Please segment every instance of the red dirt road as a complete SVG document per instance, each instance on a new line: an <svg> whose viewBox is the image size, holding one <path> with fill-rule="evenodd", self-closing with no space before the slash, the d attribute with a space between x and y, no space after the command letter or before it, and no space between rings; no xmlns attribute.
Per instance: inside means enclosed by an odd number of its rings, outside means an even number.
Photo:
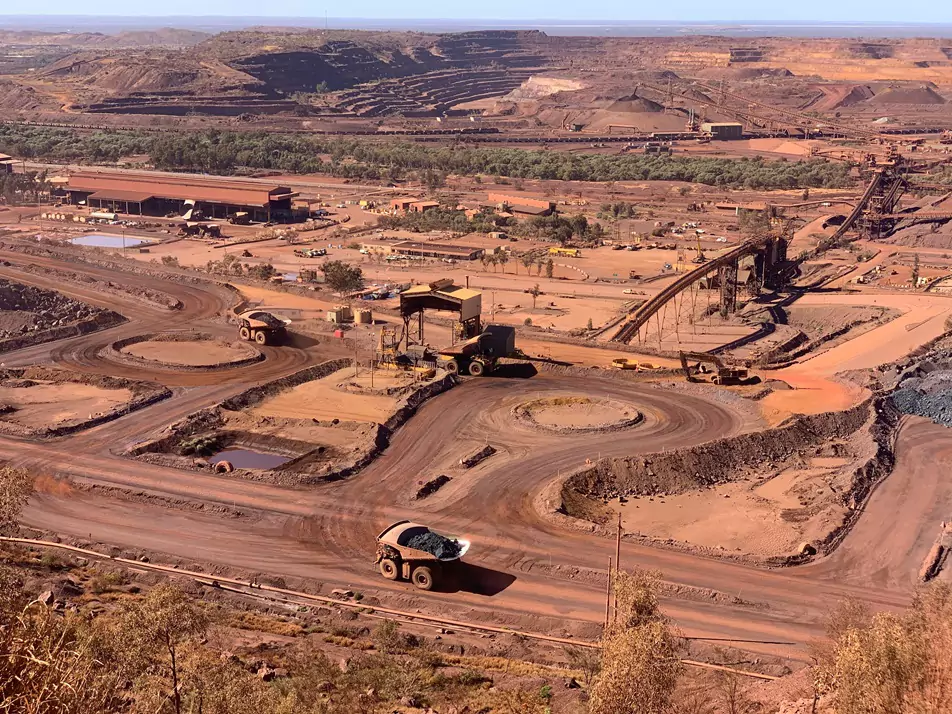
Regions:
<svg viewBox="0 0 952 714"><path fill-rule="evenodd" d="M0 436L0 459L73 480L74 488L36 494L24 515L28 526L129 549L154 551L166 558L358 589L391 604L474 619L485 618L527 629L590 636L603 615L604 568L615 547L612 540L558 526L537 513L534 498L553 478L600 456L644 453L704 442L761 426L723 400L611 378L538 375L529 379L490 378L470 381L428 402L393 438L391 446L369 467L349 480L296 489L142 463L114 455L179 418L263 379L271 379L335 356L334 345L317 344L267 349L265 362L220 373L149 372L103 359L100 349L119 337L187 325L226 336L235 329L222 320L230 296L214 286L189 285L91 267L118 282L133 282L175 294L186 306L174 312L111 297L107 303L131 320L115 329L3 355L7 365L54 362L76 370L152 379L172 386L173 398L72 437L41 443ZM656 568L678 593L665 604L688 636L730 639L752 650L804 658L804 645L821 631L822 616L837 600L854 595L886 609L905 606L921 549L939 512L926 510L921 499L947 503L951 496L927 460L917 461L917 447L939 448L941 427L909 423L900 433L900 480L889 480L876 492L860 522L834 556L809 568L769 571L718 559L624 543L623 565ZM410 585L383 580L373 569L374 534L398 518L421 519L439 529L473 538L464 589L420 596ZM581 393L626 402L645 414L645 422L625 432L558 436L522 425L512 418L511 407L530 398ZM410 499L421 481L440 473L453 473L453 482L422 503ZM472 470L460 471L457 461L489 442L499 453ZM897 535L889 505L899 496L913 526ZM886 575L880 577L861 557L875 543ZM20 253L1 254L15 265L0 272L19 280ZM103 299L60 284L59 290L101 305ZM52 267L76 267L45 258ZM933 459L952 458L941 450Z"/></svg>

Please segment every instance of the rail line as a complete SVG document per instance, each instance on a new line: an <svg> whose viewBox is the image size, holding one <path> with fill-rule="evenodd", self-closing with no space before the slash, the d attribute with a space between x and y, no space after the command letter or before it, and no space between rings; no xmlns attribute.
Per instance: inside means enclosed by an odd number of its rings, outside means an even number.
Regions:
<svg viewBox="0 0 952 714"><path fill-rule="evenodd" d="M36 539L0 536L0 542L14 543L38 547L61 549L98 559L111 561L136 568L188 577L201 584L263 599L279 599L266 597L263 593L269 593L356 610L374 610L369 614L380 613L393 618L492 633L515 635L544 642L595 649L601 649L600 643L564 638L495 626L468 622L375 606L371 608L364 604L348 602L333 598L231 578L216 576L180 568L113 556L77 546ZM727 672L768 681L777 681L780 677L687 659L681 659L682 664L695 667Z"/></svg>

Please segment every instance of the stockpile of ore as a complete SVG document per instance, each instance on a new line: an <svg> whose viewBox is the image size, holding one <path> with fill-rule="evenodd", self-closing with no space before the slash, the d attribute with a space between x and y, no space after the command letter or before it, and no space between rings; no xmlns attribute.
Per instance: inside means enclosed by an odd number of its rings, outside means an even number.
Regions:
<svg viewBox="0 0 952 714"><path fill-rule="evenodd" d="M424 551L433 555L439 559L449 559L459 557L461 550L461 546L458 541L447 538L431 531L413 536L407 542L408 547Z"/></svg>

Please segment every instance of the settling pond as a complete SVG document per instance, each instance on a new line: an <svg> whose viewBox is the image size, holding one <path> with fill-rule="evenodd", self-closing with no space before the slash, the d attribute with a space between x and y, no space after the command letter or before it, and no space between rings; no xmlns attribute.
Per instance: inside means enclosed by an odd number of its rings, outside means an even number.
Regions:
<svg viewBox="0 0 952 714"><path fill-rule="evenodd" d="M259 452L247 449L230 449L219 452L208 460L213 465L223 461L229 461L235 468L258 469L266 470L275 468L291 460L289 457L263 452Z"/></svg>
<svg viewBox="0 0 952 714"><path fill-rule="evenodd" d="M69 242L75 245L90 247L115 248L129 248L138 246L144 243L151 242L144 239L127 236L126 237L114 235L100 234L89 234L84 236L73 238Z"/></svg>

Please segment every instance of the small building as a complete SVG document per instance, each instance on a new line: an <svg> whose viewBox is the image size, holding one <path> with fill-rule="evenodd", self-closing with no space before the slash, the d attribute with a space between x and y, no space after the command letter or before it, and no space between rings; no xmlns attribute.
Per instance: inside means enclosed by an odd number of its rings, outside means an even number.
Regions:
<svg viewBox="0 0 952 714"><path fill-rule="evenodd" d="M552 201L536 199L515 194L506 194L490 193L487 198L489 206L496 209L510 212L514 214L537 216L545 216L554 213L557 205Z"/></svg>
<svg viewBox="0 0 952 714"><path fill-rule="evenodd" d="M402 241L392 244L391 252L396 255L430 258L477 261L486 251L482 248L459 245L410 241Z"/></svg>
<svg viewBox="0 0 952 714"><path fill-rule="evenodd" d="M0 174L9 174L13 173L14 160L10 155L0 154Z"/></svg>
<svg viewBox="0 0 952 714"><path fill-rule="evenodd" d="M408 212L422 213L439 208L440 204L436 201L416 201L411 203L409 207Z"/></svg>
<svg viewBox="0 0 952 714"><path fill-rule="evenodd" d="M390 202L390 210L394 213L405 213L409 211L411 205L418 201L419 199L402 197L393 199Z"/></svg>
<svg viewBox="0 0 952 714"><path fill-rule="evenodd" d="M727 122L709 122L701 124L701 131L710 135L712 139L719 140L734 140L743 138L743 126L741 123Z"/></svg>
<svg viewBox="0 0 952 714"><path fill-rule="evenodd" d="M401 241L388 240L367 240L361 242L360 247L361 252L368 254L381 255L389 255L394 254L394 247Z"/></svg>

